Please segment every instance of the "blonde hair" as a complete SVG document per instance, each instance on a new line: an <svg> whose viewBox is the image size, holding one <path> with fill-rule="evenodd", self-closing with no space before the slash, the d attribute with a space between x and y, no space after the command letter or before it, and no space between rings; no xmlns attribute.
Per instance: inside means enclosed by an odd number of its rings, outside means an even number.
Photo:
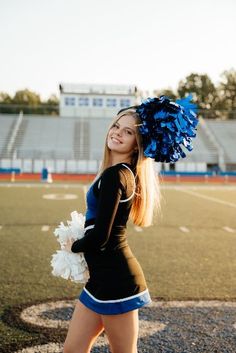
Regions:
<svg viewBox="0 0 236 353"><path fill-rule="evenodd" d="M160 194L159 179L154 169L154 161L150 158L144 156L142 144L142 138L137 127L136 129L136 138L138 149L138 151L134 151L132 157L132 164L136 169L135 182L136 180L136 189L130 213L130 218L136 225L145 227L153 224L154 217L160 212ZM127 115L133 116L137 126L141 123L139 116L134 109L128 109L121 112L117 115L109 128L108 133L111 128L122 116ZM103 159L99 171L99 176L106 168L110 167L110 151L107 145L108 132L107 134L105 143Z"/></svg>

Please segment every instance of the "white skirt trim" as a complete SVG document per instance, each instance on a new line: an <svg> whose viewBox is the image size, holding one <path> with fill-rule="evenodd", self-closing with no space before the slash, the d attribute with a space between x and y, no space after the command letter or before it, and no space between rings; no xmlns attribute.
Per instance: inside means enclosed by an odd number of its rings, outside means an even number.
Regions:
<svg viewBox="0 0 236 353"><path fill-rule="evenodd" d="M146 294L148 294L148 289L146 289L146 290L135 295L120 299L112 300L100 300L96 298L84 287L83 290L95 301L99 303L115 303L122 302L136 298L137 298Z"/></svg>

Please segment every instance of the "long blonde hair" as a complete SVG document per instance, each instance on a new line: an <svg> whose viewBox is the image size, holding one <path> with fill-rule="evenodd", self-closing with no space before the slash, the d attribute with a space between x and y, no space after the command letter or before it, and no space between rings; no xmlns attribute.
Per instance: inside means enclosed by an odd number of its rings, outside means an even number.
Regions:
<svg viewBox="0 0 236 353"><path fill-rule="evenodd" d="M138 128L136 128L136 138L138 149L138 151L134 151L132 157L132 164L136 169L135 182L136 180L136 187L135 194L130 213L130 218L136 225L145 227L153 224L154 216L156 216L160 210L160 194L159 179L154 167L154 161L150 158L144 156L143 151L141 134L139 133ZM137 127L141 123L139 116L134 109L128 109L123 111L117 115L109 128L108 133L111 128L122 116L127 115L134 117ZM104 149L103 159L99 171L99 176L106 168L110 167L110 151L107 145L108 132L107 134Z"/></svg>

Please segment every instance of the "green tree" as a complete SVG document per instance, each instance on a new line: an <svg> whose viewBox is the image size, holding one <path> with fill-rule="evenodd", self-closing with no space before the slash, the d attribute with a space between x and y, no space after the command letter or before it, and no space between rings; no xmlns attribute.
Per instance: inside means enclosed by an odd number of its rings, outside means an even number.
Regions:
<svg viewBox="0 0 236 353"><path fill-rule="evenodd" d="M10 97L10 95L4 92L0 92L0 113L13 114L18 114L22 110L24 114L50 115L59 116L59 100L55 94L52 94L46 101L41 101L40 96L36 93L27 89L23 89L25 90L20 90L16 92L13 98Z"/></svg>
<svg viewBox="0 0 236 353"><path fill-rule="evenodd" d="M218 93L218 97L217 108L222 111L223 117L223 118L228 119L236 119L236 70L232 69L225 71L220 75L221 79L221 80L217 88Z"/></svg>
<svg viewBox="0 0 236 353"><path fill-rule="evenodd" d="M14 97L13 98L12 102L15 104L20 105L26 105L34 107L39 105L41 104L41 100L39 95L36 93L27 89L23 89L25 90L20 90L16 92Z"/></svg>
<svg viewBox="0 0 236 353"><path fill-rule="evenodd" d="M168 97L173 100L176 100L177 98L176 94L174 92L171 88L165 88L167 89L159 90L154 90L154 92L153 92L155 96L160 97L158 96L164 95Z"/></svg>
<svg viewBox="0 0 236 353"><path fill-rule="evenodd" d="M58 97L54 94L52 94L45 103L47 105L55 105L55 106L59 104L59 101Z"/></svg>
<svg viewBox="0 0 236 353"><path fill-rule="evenodd" d="M41 113L44 114L58 116L59 114L59 101L58 97L54 94L52 94L47 100L43 102L41 109Z"/></svg>
<svg viewBox="0 0 236 353"><path fill-rule="evenodd" d="M12 111L12 98L8 93L4 92L0 92L0 113L4 113L2 114L9 113L14 113L14 111Z"/></svg>
<svg viewBox="0 0 236 353"><path fill-rule="evenodd" d="M0 103L3 104L11 104L12 100L11 96L7 93L5 92L0 92Z"/></svg>
<svg viewBox="0 0 236 353"><path fill-rule="evenodd" d="M199 113L208 118L216 118L215 114L213 110L211 110L215 108L215 104L217 100L217 90L215 86L207 74L202 74L192 73L183 80L179 81L177 92L180 97L184 97L188 94L192 93L193 97L193 102L197 104L199 109Z"/></svg>

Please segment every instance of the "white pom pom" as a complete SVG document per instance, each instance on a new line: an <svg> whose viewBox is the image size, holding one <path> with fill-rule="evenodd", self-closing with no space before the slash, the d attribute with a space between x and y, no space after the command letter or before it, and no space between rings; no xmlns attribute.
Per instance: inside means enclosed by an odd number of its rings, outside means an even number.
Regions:
<svg viewBox="0 0 236 353"><path fill-rule="evenodd" d="M81 239L84 235L84 228L85 218L82 214L78 214L77 211L73 211L71 214L72 221L67 221L68 226L65 226L63 222L55 229L54 233L58 240L61 245L61 250L59 250L54 254L52 256L51 265L53 269L52 272L53 276L61 277L65 279L70 279L71 281L84 283L88 280L89 276L88 267L85 259L83 253L74 253L63 250L63 248L67 241L73 238L74 240Z"/></svg>
<svg viewBox="0 0 236 353"><path fill-rule="evenodd" d="M85 218L82 214L78 214L77 211L73 211L71 214L72 221L68 221L68 225L71 230L72 234L74 235L74 239L80 239L83 237L84 233L84 228Z"/></svg>

